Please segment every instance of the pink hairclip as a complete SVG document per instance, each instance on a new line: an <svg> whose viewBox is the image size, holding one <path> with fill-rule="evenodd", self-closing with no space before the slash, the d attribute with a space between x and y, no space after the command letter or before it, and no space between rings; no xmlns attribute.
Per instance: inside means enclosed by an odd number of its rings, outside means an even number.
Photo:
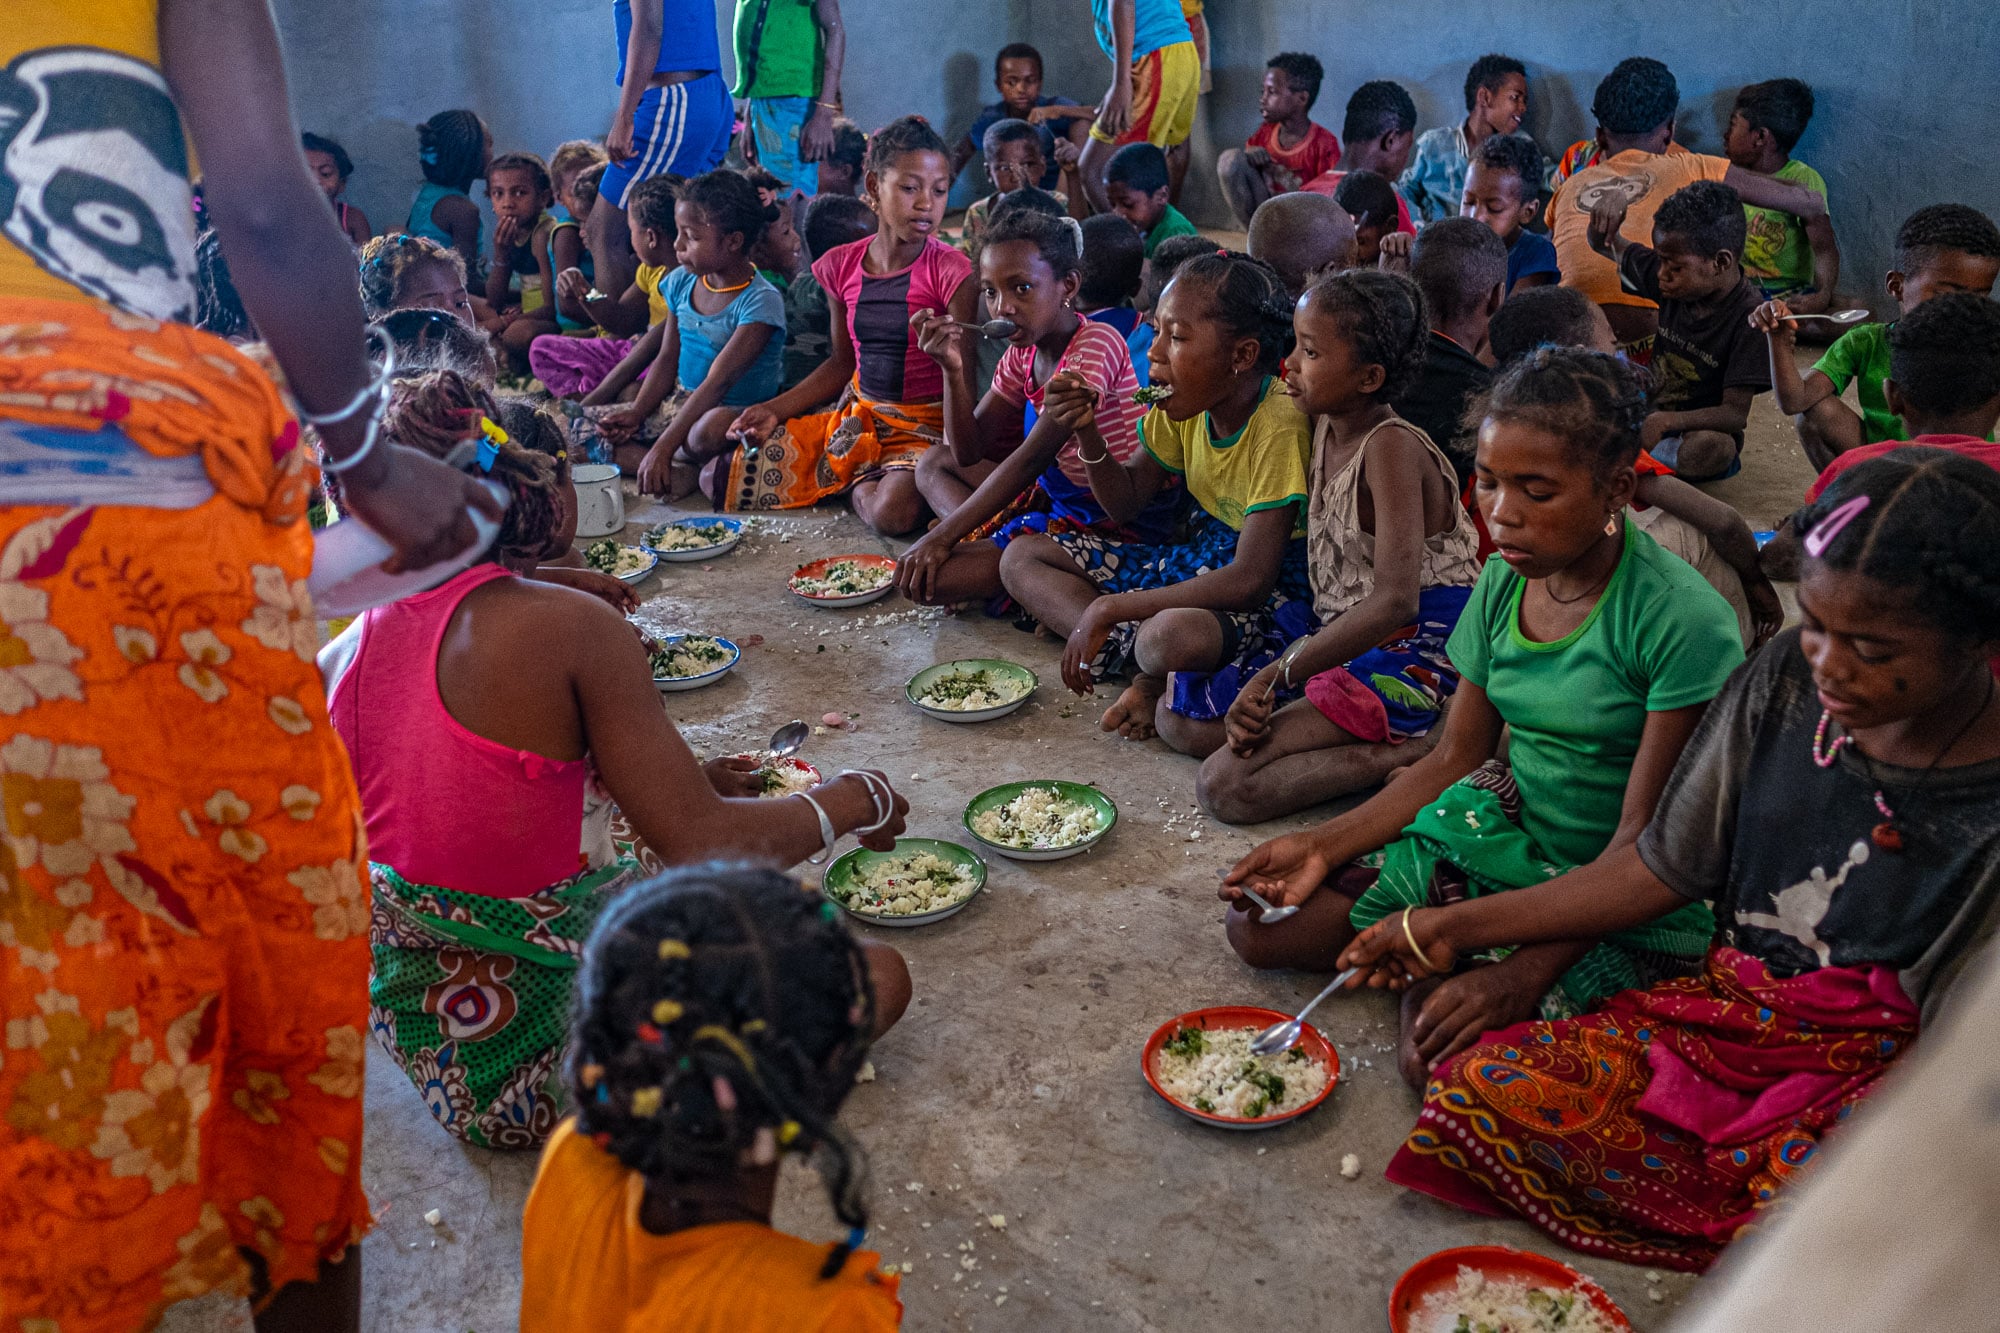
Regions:
<svg viewBox="0 0 2000 1333"><path fill-rule="evenodd" d="M1849 499L1830 512L1805 536L1803 544L1806 554L1813 559L1820 559L1829 545L1849 523L1869 506L1870 497L1864 494Z"/></svg>

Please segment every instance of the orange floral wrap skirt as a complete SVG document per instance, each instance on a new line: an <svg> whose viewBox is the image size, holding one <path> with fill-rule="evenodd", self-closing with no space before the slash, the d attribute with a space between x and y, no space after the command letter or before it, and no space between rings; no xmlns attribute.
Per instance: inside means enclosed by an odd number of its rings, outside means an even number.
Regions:
<svg viewBox="0 0 2000 1333"><path fill-rule="evenodd" d="M369 910L358 800L343 750L330 727L314 658L318 634L305 586L313 549L303 515L314 474L276 388L250 361L214 337L81 303L10 301L0 306L0 432L14 441L118 439L142 463L172 458L214 493L188 508L132 504L19 504L19 477L0 472L0 965L5 1023L0 1075L0 1330L79 1333L151 1327L168 1304L216 1289L247 1290L246 1250L261 1256L273 1291L342 1253L371 1223L360 1179Z"/></svg>

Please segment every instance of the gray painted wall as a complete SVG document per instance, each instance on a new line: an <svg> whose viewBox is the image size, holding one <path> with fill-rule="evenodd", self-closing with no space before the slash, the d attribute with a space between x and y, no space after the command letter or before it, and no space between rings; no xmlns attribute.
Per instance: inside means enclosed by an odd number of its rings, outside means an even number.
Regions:
<svg viewBox="0 0 2000 1333"><path fill-rule="evenodd" d="M1217 149L1239 142L1256 125L1256 91L1266 56L1290 48L1318 53L1329 73L1316 115L1337 131L1347 92L1367 78L1394 77L1411 89L1425 127L1461 118L1463 68L1482 51L1506 50L1531 66L1531 130L1551 153L1590 131L1588 104L1597 78L1625 54L1652 54L1673 66L1683 89L1682 142L1714 152L1738 85L1787 74L1814 84L1820 109L1796 153L1826 175L1843 250L1843 290L1876 304L1895 224L1915 206L1952 199L2000 213L2000 182L1991 147L2000 140L2000 101L1983 95L2000 63L2000 9L1987 0L1903 1L1855 8L1816 0L1707 0L1671 14L1657 4L1618 0L1547 0L1535 9L1493 0L1414 0L1369 8L1320 0L1211 0L1215 85L1197 124L1186 209L1201 222L1227 220L1209 169ZM350 195L380 227L401 224L418 180L414 124L443 107L470 105L486 116L501 150L524 146L546 154L562 138L603 135L615 100L613 35L605 0L276 0L301 125L342 139L358 163ZM844 0L850 47L846 105L865 128L913 109L960 133L991 94L991 53L1008 40L1027 38L1045 51L1049 89L1089 103L1102 93L1109 71L1090 34L1085 0ZM726 38L727 0L717 18Z"/></svg>

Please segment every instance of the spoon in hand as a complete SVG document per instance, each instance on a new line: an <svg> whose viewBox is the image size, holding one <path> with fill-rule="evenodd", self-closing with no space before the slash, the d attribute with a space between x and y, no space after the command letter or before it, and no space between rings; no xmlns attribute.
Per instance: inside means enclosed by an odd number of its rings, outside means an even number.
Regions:
<svg viewBox="0 0 2000 1333"><path fill-rule="evenodd" d="M1304 1019L1324 1000L1360 971L1358 966L1342 972L1292 1019L1273 1025L1259 1033L1250 1046L1251 1054L1258 1056L1276 1055L1292 1049L1301 1039Z"/></svg>
<svg viewBox="0 0 2000 1333"><path fill-rule="evenodd" d="M1782 322L1799 322L1809 320L1819 320L1842 325L1856 323L1869 317L1871 312L1865 309L1847 309L1823 314L1789 314L1778 318Z"/></svg>
<svg viewBox="0 0 2000 1333"><path fill-rule="evenodd" d="M1018 325L1012 320L997 318L981 324L975 324L959 321L950 321L952 327L961 328L979 333L984 338L995 340L1003 340L1012 338L1018 330Z"/></svg>
<svg viewBox="0 0 2000 1333"><path fill-rule="evenodd" d="M1254 890L1245 885L1241 887L1244 894L1259 906L1261 912L1256 924L1274 924L1295 915L1300 909L1297 905L1289 905L1281 907L1274 906Z"/></svg>

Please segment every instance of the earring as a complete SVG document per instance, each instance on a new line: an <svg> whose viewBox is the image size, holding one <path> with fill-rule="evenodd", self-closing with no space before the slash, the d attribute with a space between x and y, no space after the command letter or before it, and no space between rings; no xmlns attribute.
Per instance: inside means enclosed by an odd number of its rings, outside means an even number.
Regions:
<svg viewBox="0 0 2000 1333"><path fill-rule="evenodd" d="M1619 530L1618 514L1614 513L1608 516L1604 531L1606 536L1612 536L1617 534Z"/></svg>

